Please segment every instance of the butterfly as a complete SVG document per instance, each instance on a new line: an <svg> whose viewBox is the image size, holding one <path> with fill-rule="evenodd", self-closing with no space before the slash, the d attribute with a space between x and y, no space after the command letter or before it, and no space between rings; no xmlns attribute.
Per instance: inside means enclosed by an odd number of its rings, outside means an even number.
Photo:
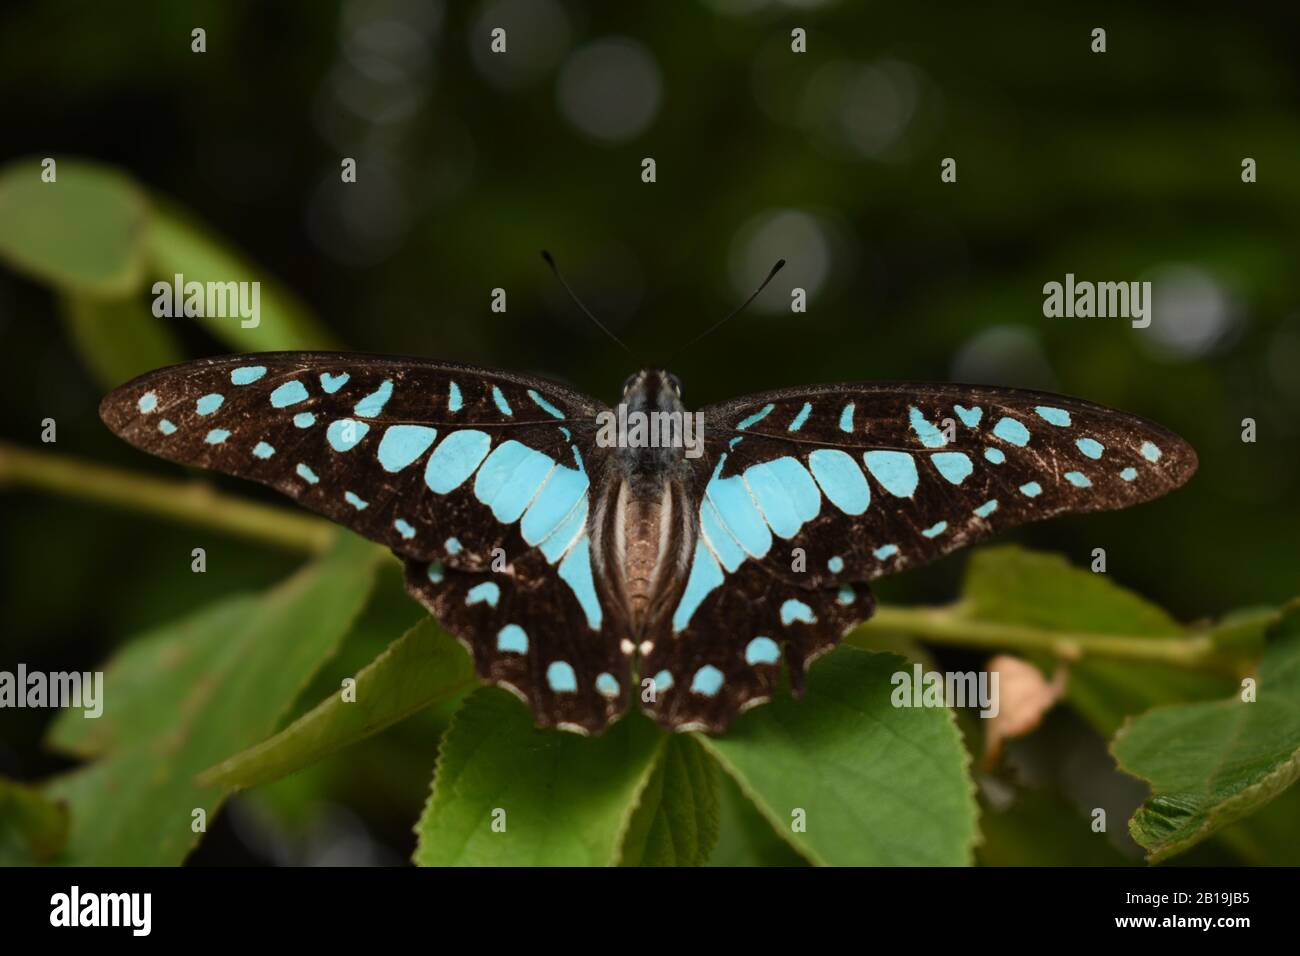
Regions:
<svg viewBox="0 0 1300 956"><path fill-rule="evenodd" d="M205 359L148 373L113 391L101 402L101 418L120 437L151 454L261 482L391 550L404 562L406 587L472 654L478 675L522 697L540 726L599 734L633 699L667 729L722 732L741 711L770 699L786 670L792 691L801 694L809 664L874 611L870 580L924 564L1015 525L1057 514L1122 508L1158 497L1183 484L1197 468L1196 452L1178 436L1150 422L1077 399L1029 391L965 385L869 383L787 388L703 408L697 444L608 439L611 408L572 389L540 379L465 365L346 353L282 352ZM680 380L666 371L647 368L626 380L618 413L686 415Z"/></svg>

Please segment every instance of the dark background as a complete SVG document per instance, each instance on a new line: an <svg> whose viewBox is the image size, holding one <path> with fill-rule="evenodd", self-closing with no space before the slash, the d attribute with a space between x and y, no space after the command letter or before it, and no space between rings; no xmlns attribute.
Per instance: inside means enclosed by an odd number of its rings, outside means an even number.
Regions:
<svg viewBox="0 0 1300 956"><path fill-rule="evenodd" d="M1300 308L1296 279L1300 212L1300 16L1282 5L1162 4L886 4L688 0L650 5L511 0L478 4L382 1L258 3L7 3L0 14L0 158L77 155L121 168L154 193L171 197L303 298L340 341L357 350L419 355L540 373L610 400L636 363L575 310L537 256L548 247L581 297L647 361L660 361L746 298L778 256L790 264L751 310L672 361L693 407L747 392L803 383L883 379L981 382L1059 390L1151 418L1183 434L1199 452L1202 469L1183 491L1134 511L1068 518L1021 530L1014 539L1082 562L1104 546L1113 576L1188 621L1296 594ZM297 565L294 556L62 499L4 493L1 666L96 667L125 638L230 591L267 586ZM428 778L439 717L431 715L231 807L198 859L401 860ZM49 289L0 266L0 417L4 439L37 448L42 418L59 421L58 451L157 475L179 472L112 439L95 414L103 390L64 331ZM1070 272L1082 280L1155 282L1155 321L1143 331L1120 319L1044 319L1042 286ZM37 746L46 714L5 714L0 773L31 780L66 765ZM885 601L945 600L955 592L961 555L881 586ZM229 351L184 318L172 321L191 358ZM209 549L206 576L175 573L198 543ZM508 29L509 56L486 53L491 26ZM339 184L341 157L358 158L359 182ZM790 288L809 289L807 314L790 312ZM808 54L790 52L791 28L808 29ZM189 52L193 27L207 29L207 54ZM940 182L940 160L957 158L958 182ZM1107 53L1089 52L1095 26L1107 29ZM1242 158L1258 161L1258 183L1241 182ZM1258 443L1241 442L1242 418L1258 421ZM507 313L489 310L494 287L508 291ZM272 500L260 487L221 481L240 494ZM640 181L644 156L657 160L657 183Z"/></svg>

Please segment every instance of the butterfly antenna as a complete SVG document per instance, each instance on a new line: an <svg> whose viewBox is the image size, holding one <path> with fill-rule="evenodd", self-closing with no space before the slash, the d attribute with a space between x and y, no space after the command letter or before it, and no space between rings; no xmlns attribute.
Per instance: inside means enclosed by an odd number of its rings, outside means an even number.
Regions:
<svg viewBox="0 0 1300 956"><path fill-rule="evenodd" d="M674 353L674 356L691 347L715 331L728 321L743 312L758 296L785 265L787 261L782 258L776 262L760 285L743 303Z"/></svg>
<svg viewBox="0 0 1300 956"><path fill-rule="evenodd" d="M573 302L592 322L621 347L630 354L635 355L630 348L609 329L583 304L563 277L550 253L543 249L540 254Z"/></svg>

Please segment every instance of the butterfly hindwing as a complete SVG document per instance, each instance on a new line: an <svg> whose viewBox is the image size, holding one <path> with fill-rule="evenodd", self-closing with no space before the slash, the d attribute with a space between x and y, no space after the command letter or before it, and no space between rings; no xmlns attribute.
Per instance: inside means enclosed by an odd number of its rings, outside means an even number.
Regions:
<svg viewBox="0 0 1300 956"><path fill-rule="evenodd" d="M605 452L592 442L597 403L553 383L463 366L337 353L272 353L201 361L149 373L111 393L100 406L103 420L124 440L165 458L259 481L396 552L408 565L408 587L472 648L481 677L509 684L529 699L540 723L599 731L625 698L627 658L611 656L610 621L593 577L587 522L594 474L603 475ZM548 685L546 678L557 661L585 682L573 691ZM500 630L513 622L528 635L527 654L514 654L515 633ZM446 576L441 586L426 577L431 562Z"/></svg>
<svg viewBox="0 0 1300 956"><path fill-rule="evenodd" d="M640 657L640 678L652 681L653 697L642 694L642 708L668 729L722 732L738 713L769 700L780 684L783 659L795 694L802 693L806 668L818 657L834 648L844 632L869 617L875 604L867 585L858 583L829 588L805 588L775 576L755 562L747 562L729 577L726 587L711 591L680 632L660 635Z"/></svg>
<svg viewBox="0 0 1300 956"><path fill-rule="evenodd" d="M570 589L554 581L544 557L534 549L498 572L459 570L439 562L407 561L406 588L472 653L479 676L512 691L529 705L538 725L591 733L600 731L625 711L630 679L629 657L619 650L612 620L606 617L594 633L586 624L583 608Z"/></svg>

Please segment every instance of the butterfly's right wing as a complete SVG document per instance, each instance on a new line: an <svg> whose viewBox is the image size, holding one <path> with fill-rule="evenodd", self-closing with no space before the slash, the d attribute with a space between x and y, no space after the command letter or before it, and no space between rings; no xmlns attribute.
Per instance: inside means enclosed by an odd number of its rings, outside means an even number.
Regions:
<svg viewBox="0 0 1300 956"><path fill-rule="evenodd" d="M586 522L595 483L604 472L605 453L593 440L598 403L553 383L490 370L405 359L338 353L270 353L203 360L149 373L113 391L101 404L101 415L112 430L132 444L161 457L258 481L389 548L408 563L408 589L473 651L479 675L508 686L529 700L539 723L595 731L622 710L630 671L594 580Z"/></svg>

